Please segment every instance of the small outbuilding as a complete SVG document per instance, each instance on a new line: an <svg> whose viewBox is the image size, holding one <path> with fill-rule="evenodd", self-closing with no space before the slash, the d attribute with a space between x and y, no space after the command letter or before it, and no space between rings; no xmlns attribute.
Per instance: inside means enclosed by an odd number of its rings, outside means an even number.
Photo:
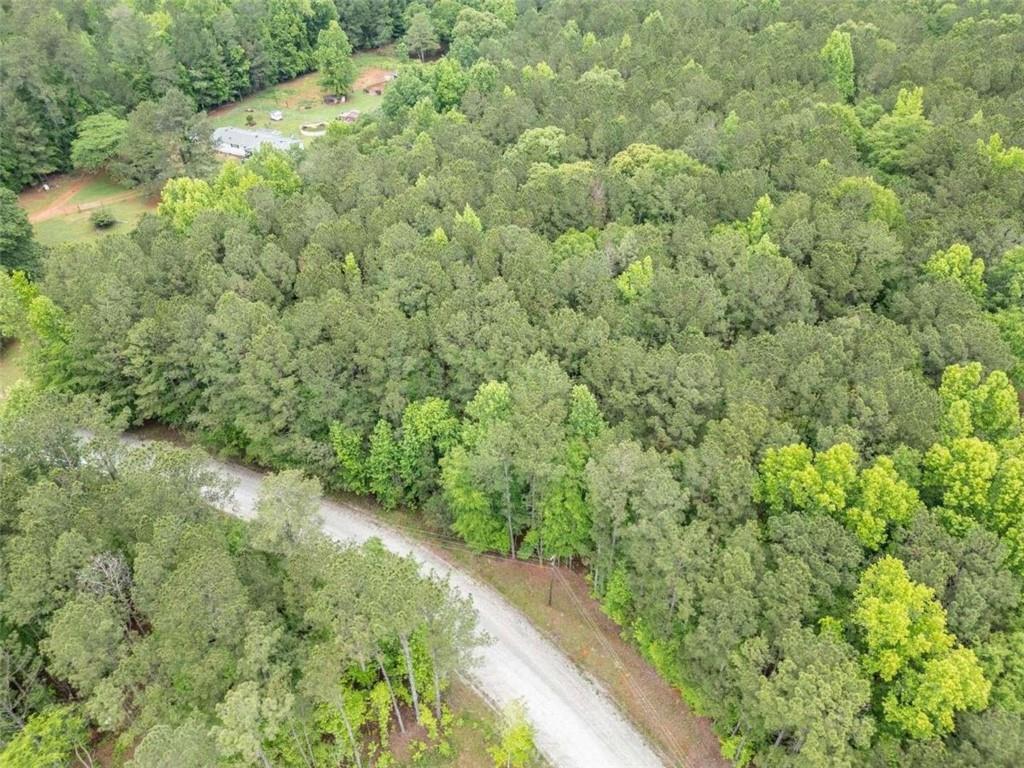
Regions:
<svg viewBox="0 0 1024 768"><path fill-rule="evenodd" d="M287 150L294 146L301 146L301 140L287 137L274 131L228 127L214 129L211 137L215 150L220 153L242 158L250 156L264 144L269 144L279 150Z"/></svg>

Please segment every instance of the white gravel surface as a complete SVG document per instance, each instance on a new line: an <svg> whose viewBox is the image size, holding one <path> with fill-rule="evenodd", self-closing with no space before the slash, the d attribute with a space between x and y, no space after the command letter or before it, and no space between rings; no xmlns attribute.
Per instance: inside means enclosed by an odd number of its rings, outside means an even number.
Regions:
<svg viewBox="0 0 1024 768"><path fill-rule="evenodd" d="M599 684L572 664L568 658L529 624L526 618L494 590L447 563L425 547L349 505L326 500L321 505L324 531L336 540L362 542L376 536L389 549L402 555L412 555L422 566L448 578L453 586L472 599L479 616L479 626L493 641L480 652L480 663L471 680L480 693L500 708L516 699L522 701L535 729L537 745L551 763L559 768L662 768L663 763L636 728L626 720ZM212 461L214 468L236 484L230 512L245 518L251 518L262 479L261 474L228 462Z"/></svg>

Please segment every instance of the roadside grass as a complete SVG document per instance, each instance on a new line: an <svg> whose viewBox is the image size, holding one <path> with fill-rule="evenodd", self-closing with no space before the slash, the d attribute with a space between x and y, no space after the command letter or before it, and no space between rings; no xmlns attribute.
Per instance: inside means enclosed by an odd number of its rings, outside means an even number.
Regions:
<svg viewBox="0 0 1024 768"><path fill-rule="evenodd" d="M498 741L498 716L484 699L463 681L455 680L448 693L448 705L453 713L453 724L447 736L452 754L446 758L432 751L414 758L409 749L411 738L426 739L426 732L416 724L407 722L407 734L402 736L394 726L389 735L396 768L487 768L495 764L487 749ZM115 750L116 739L108 734L101 734L91 748L93 763L99 768L119 768L134 755L134 746L120 753ZM540 758L528 768L549 768L548 763Z"/></svg>
<svg viewBox="0 0 1024 768"><path fill-rule="evenodd" d="M90 221L90 217L95 208L65 214L34 224L37 241L43 245L52 246L71 241L79 242L93 240L107 234L130 232L145 212L154 210L154 205L146 200L140 192L138 197L109 204L104 206L115 218L116 222L113 226L103 229L96 229Z"/></svg>

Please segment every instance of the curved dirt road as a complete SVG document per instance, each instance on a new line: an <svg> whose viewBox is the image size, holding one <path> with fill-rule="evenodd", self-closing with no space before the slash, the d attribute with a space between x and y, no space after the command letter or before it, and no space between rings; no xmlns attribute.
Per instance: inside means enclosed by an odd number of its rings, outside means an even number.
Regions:
<svg viewBox="0 0 1024 768"><path fill-rule="evenodd" d="M523 701L534 727L538 747L556 768L662 768L663 764L638 731L622 715L597 683L578 670L567 658L533 628L522 615L493 590L456 569L414 541L347 505L324 499L321 506L324 531L335 540L361 542L376 536L388 549L403 555L412 555L422 565L450 579L451 584L472 598L479 616L479 626L494 640L482 649L473 682L480 693L500 707L518 699ZM262 475L227 462L211 461L212 467L235 483L231 513L248 519L253 516Z"/></svg>

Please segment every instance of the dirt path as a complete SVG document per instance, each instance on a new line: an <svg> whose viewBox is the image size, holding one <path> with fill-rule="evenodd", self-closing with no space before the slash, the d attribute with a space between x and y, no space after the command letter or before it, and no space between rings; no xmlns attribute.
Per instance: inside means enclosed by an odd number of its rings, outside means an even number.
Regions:
<svg viewBox="0 0 1024 768"><path fill-rule="evenodd" d="M326 500L321 503L322 530L337 541L362 542L375 537L396 554L411 555L424 569L448 578L453 586L472 599L478 614L478 625L492 640L480 651L480 665L473 671L471 683L481 694L499 708L521 700L535 730L536 744L556 768L663 768L664 764L638 730L623 716L601 685L584 673L530 624L526 617L492 589L403 534L347 504ZM246 519L253 517L263 475L235 464L211 459L211 467L235 484L234 496L225 511Z"/></svg>
<svg viewBox="0 0 1024 768"><path fill-rule="evenodd" d="M64 214L70 201L89 181L84 177L65 177L62 191L45 207L28 215L29 223L37 223Z"/></svg>
<svg viewBox="0 0 1024 768"><path fill-rule="evenodd" d="M64 193L46 208L29 215L29 222L35 224L54 218L79 212L91 210L105 206L142 197L142 193L136 190L130 190L80 204L70 203L70 198L81 188L81 184L78 188L69 193Z"/></svg>

